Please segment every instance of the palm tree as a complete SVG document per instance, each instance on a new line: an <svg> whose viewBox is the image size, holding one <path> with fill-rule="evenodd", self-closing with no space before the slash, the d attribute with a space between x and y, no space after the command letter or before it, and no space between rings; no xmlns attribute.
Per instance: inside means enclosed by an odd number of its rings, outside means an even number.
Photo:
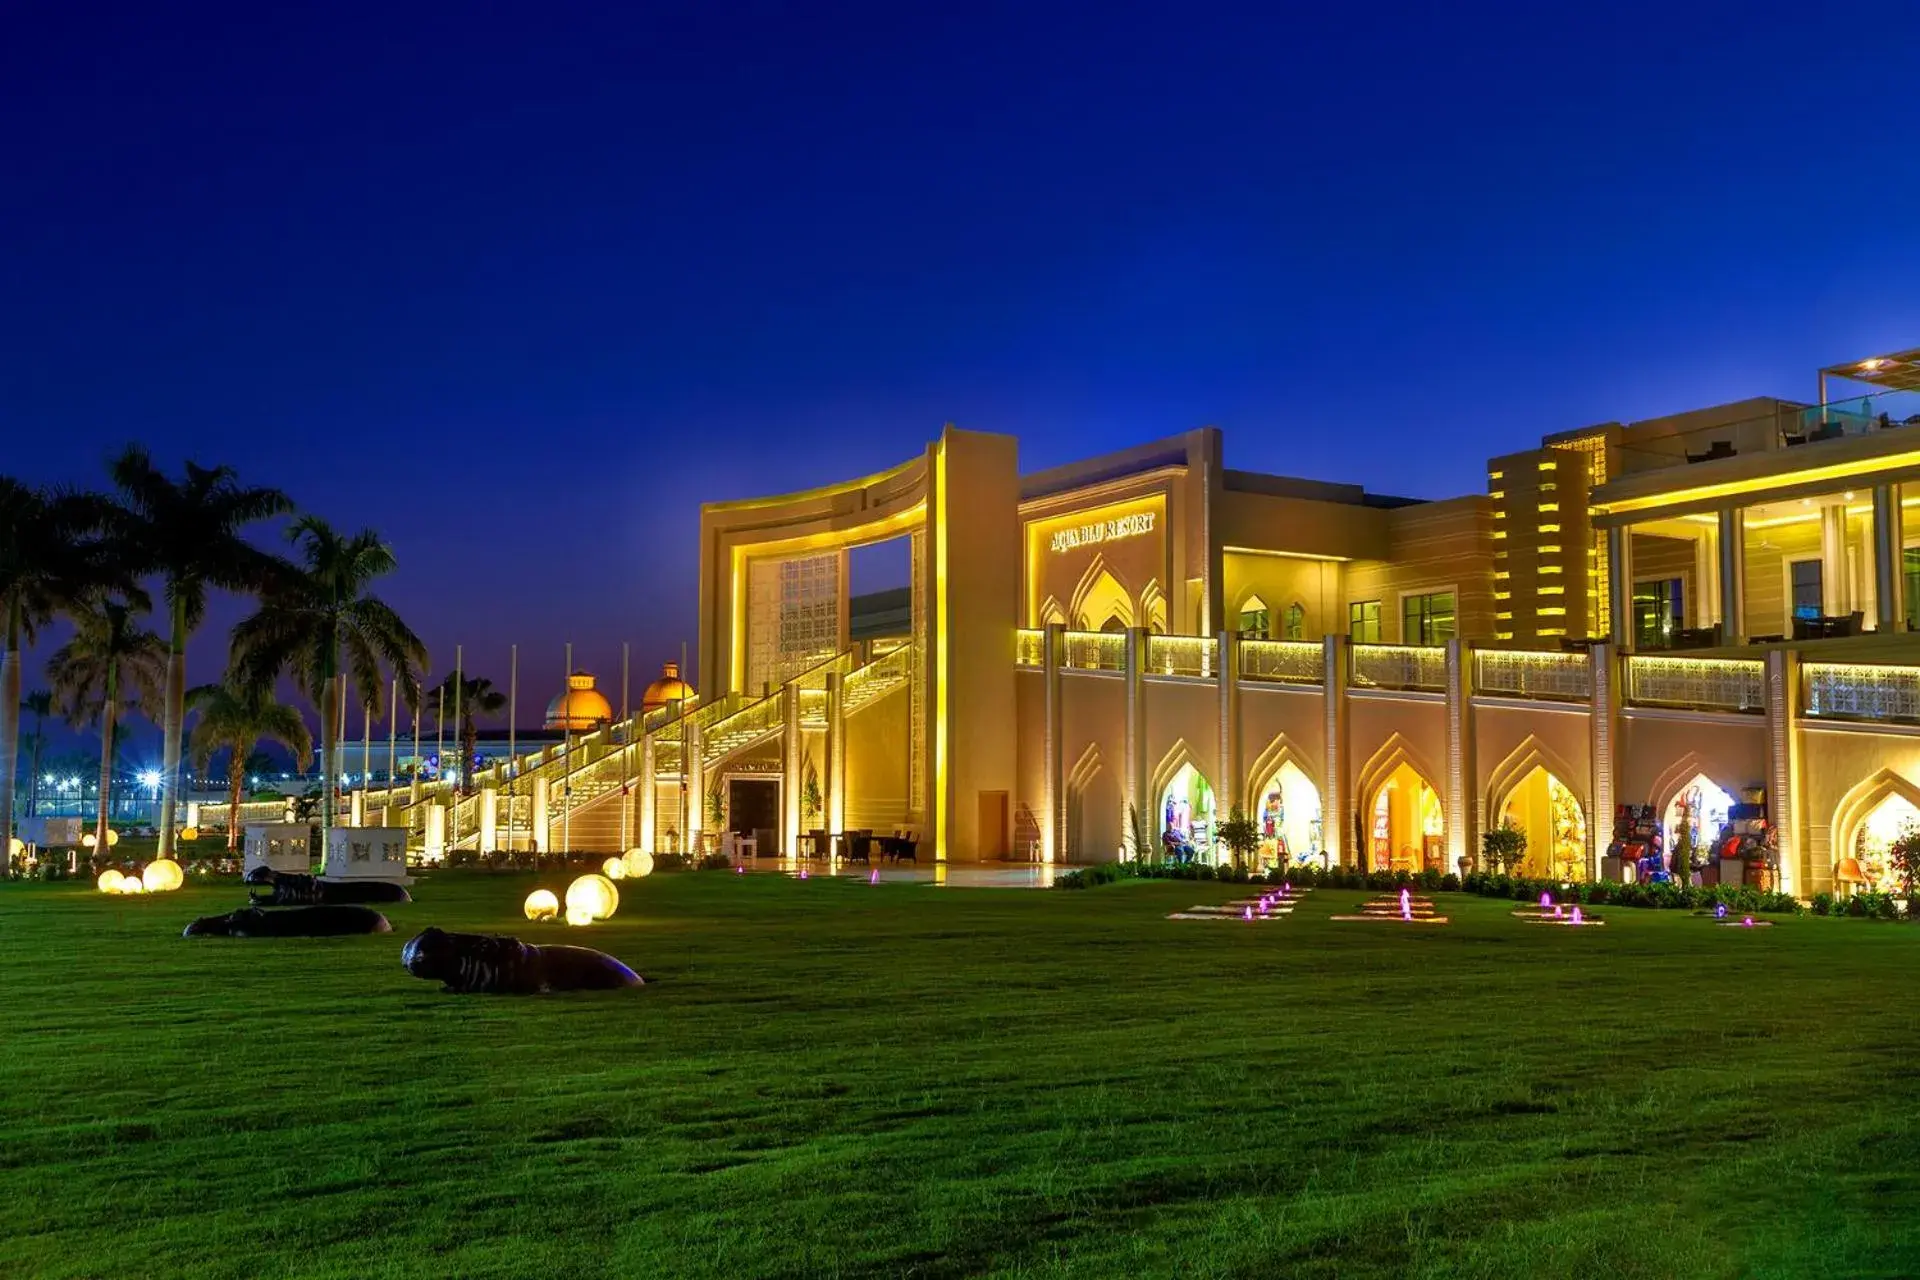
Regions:
<svg viewBox="0 0 1920 1280"><path fill-rule="evenodd" d="M21 704L21 712L34 715L34 729L32 733L26 814L29 818L36 817L41 780L40 766L45 737L45 721L53 712L52 694L46 690L36 690L26 695Z"/></svg>
<svg viewBox="0 0 1920 1280"><path fill-rule="evenodd" d="M163 784L158 857L171 857L185 713L185 650L188 637L203 618L209 588L250 593L261 589L276 560L243 540L242 531L250 524L290 511L292 503L277 489L242 486L230 467L205 468L187 461L182 479L175 481L156 467L143 447L129 446L109 467L123 508L115 532L142 574L158 574L164 583L169 615L168 659L163 723Z"/></svg>
<svg viewBox="0 0 1920 1280"><path fill-rule="evenodd" d="M294 522L288 537L300 547L302 565L282 565L254 613L233 631L230 664L233 677L242 683L269 689L282 673L290 673L321 713L322 792L321 817L323 829L334 825L343 681L350 681L362 705L378 708L381 703L383 666L394 673L410 703L418 701L419 673L427 663L426 647L391 607L367 591L369 584L396 568L391 550L370 530L346 537L322 519L308 515Z"/></svg>
<svg viewBox="0 0 1920 1280"><path fill-rule="evenodd" d="M309 766L312 756L312 739L304 718L294 709L276 702L269 691L258 686L236 685L232 681L195 688L187 695L187 706L200 714L188 740L188 751L195 768L205 772L215 751L226 750L229 793L228 850L237 850L240 832L239 812L249 767L256 761L255 747L263 739L276 742L292 751L302 773Z"/></svg>
<svg viewBox="0 0 1920 1280"><path fill-rule="evenodd" d="M155 717L161 704L168 655L164 642L141 626L135 608L118 600L104 600L88 611L75 615L76 634L49 658L48 675L60 712L77 729L98 720L102 742L97 802L96 849L103 852L107 848L117 723L125 702Z"/></svg>
<svg viewBox="0 0 1920 1280"><path fill-rule="evenodd" d="M0 613L4 613L4 657L0 659L0 857L12 844L17 776L22 648L54 614L71 607L89 591L110 577L104 544L96 536L108 515L106 505L95 496L31 487L0 476Z"/></svg>
<svg viewBox="0 0 1920 1280"><path fill-rule="evenodd" d="M485 677L459 678L451 674L434 689L444 697L446 705L459 707L459 718L456 730L462 751L459 773L461 795L473 794L473 764L477 751L476 713L489 715L496 714L506 706L507 698Z"/></svg>

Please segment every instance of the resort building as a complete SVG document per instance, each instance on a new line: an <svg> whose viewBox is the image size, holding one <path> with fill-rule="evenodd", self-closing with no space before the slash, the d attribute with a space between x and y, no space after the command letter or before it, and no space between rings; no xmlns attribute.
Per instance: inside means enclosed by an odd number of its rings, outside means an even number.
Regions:
<svg viewBox="0 0 1920 1280"><path fill-rule="evenodd" d="M434 807L435 846L692 849L724 830L786 855L828 849L839 832L912 833L921 859L1092 862L1163 848L1224 861L1213 828L1234 809L1260 824L1263 857L1379 868L1456 870L1476 857L1487 828L1509 821L1526 831L1528 870L1569 878L1643 873L1648 813L1661 845L1765 831L1743 875L1801 895L1882 883L1887 842L1920 816L1920 527L1904 487L1920 479L1920 351L1824 369L1817 400L1753 399L1658 419L1557 432L1487 463L1485 492L1430 502L1230 468L1221 432L1204 428L1051 470L1022 474L1013 437L950 428L898 467L835 485L702 509L698 700L679 699L499 768L477 797L391 793L367 801L426 836ZM855 604L848 559L864 546L903 544L909 584Z"/></svg>

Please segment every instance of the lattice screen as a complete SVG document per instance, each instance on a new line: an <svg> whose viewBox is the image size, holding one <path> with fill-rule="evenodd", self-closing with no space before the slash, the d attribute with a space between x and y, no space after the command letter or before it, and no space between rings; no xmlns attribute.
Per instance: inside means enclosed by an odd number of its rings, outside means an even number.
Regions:
<svg viewBox="0 0 1920 1280"><path fill-rule="evenodd" d="M749 566L748 662L746 694L757 697L763 689L777 687L839 651L841 617L841 553L829 552L820 555L783 559L754 559Z"/></svg>

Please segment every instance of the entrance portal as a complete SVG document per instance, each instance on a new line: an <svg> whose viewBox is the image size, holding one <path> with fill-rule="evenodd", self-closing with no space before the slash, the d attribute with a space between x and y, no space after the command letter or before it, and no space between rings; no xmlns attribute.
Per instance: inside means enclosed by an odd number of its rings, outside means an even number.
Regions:
<svg viewBox="0 0 1920 1280"><path fill-rule="evenodd" d="M1376 791L1370 811L1367 867L1372 870L1416 872L1427 868L1444 869L1444 822L1441 801L1435 788L1417 771L1404 762L1398 765Z"/></svg>
<svg viewBox="0 0 1920 1280"><path fill-rule="evenodd" d="M780 828L780 782L774 778L732 777L727 782L728 808L727 829L735 834L758 835L761 841L757 851L763 856L776 851L777 835Z"/></svg>
<svg viewBox="0 0 1920 1280"><path fill-rule="evenodd" d="M1834 876L1846 889L1891 892L1899 888L1899 877L1890 857L1891 846L1899 839L1920 829L1920 809L1902 795L1894 794L1886 797L1859 823L1851 858L1840 860Z"/></svg>
<svg viewBox="0 0 1920 1280"><path fill-rule="evenodd" d="M1501 818L1523 829L1527 836L1527 852L1522 874L1533 877L1578 880L1588 879L1585 817L1577 798L1559 779L1543 767L1536 766L1513 788L1502 807Z"/></svg>
<svg viewBox="0 0 1920 1280"><path fill-rule="evenodd" d="M1290 760L1282 764L1262 790L1257 815L1261 833L1260 856L1264 862L1278 864L1320 862L1322 858L1322 808L1318 790L1304 772Z"/></svg>
<svg viewBox="0 0 1920 1280"><path fill-rule="evenodd" d="M1215 860L1213 833L1215 826L1215 805L1213 792L1205 777L1189 763L1182 765L1169 782L1160 800L1161 838L1164 852L1211 862Z"/></svg>

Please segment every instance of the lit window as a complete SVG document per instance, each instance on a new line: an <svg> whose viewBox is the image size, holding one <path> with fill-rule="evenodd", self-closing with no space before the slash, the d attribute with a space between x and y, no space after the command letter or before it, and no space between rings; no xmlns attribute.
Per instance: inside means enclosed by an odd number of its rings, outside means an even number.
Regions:
<svg viewBox="0 0 1920 1280"><path fill-rule="evenodd" d="M1511 598L1511 592L1507 591L1496 591L1493 597L1497 600L1505 600Z"/></svg>
<svg viewBox="0 0 1920 1280"><path fill-rule="evenodd" d="M1538 470L1543 471L1552 471L1557 469L1557 461L1551 460L1541 461L1538 465Z"/></svg>
<svg viewBox="0 0 1920 1280"><path fill-rule="evenodd" d="M1513 615L1510 610L1505 612L1497 612L1495 616L1497 620L1511 620Z"/></svg>
<svg viewBox="0 0 1920 1280"><path fill-rule="evenodd" d="M1265 640L1270 638L1270 613L1264 604L1260 604L1257 599L1239 615L1239 630L1244 637L1250 639Z"/></svg>
<svg viewBox="0 0 1920 1280"><path fill-rule="evenodd" d="M1451 591L1402 596L1403 618L1402 643L1429 645L1441 644L1452 638L1456 632L1455 594Z"/></svg>
<svg viewBox="0 0 1920 1280"><path fill-rule="evenodd" d="M1561 531L1561 526L1557 523L1543 523L1538 526L1538 532L1543 534L1550 533L1557 533Z"/></svg>
<svg viewBox="0 0 1920 1280"><path fill-rule="evenodd" d="M1285 615L1285 639L1292 641L1304 640L1304 606L1297 601L1288 606Z"/></svg>
<svg viewBox="0 0 1920 1280"><path fill-rule="evenodd" d="M1503 510L1496 510L1493 515L1496 520L1503 520L1507 518L1507 512Z"/></svg>
<svg viewBox="0 0 1920 1280"><path fill-rule="evenodd" d="M1544 564L1537 567L1540 574L1559 574L1563 572L1563 566L1555 564Z"/></svg>
<svg viewBox="0 0 1920 1280"><path fill-rule="evenodd" d="M1498 481L1504 478L1504 471L1493 471L1489 473L1489 482Z"/></svg>
<svg viewBox="0 0 1920 1280"><path fill-rule="evenodd" d="M1492 538L1497 539L1505 539L1508 533L1504 530L1494 530L1491 534Z"/></svg>
<svg viewBox="0 0 1920 1280"><path fill-rule="evenodd" d="M1557 490L1557 483L1552 481L1539 482L1538 488L1543 492L1552 492Z"/></svg>
<svg viewBox="0 0 1920 1280"><path fill-rule="evenodd" d="M1556 637L1565 635L1564 628L1542 628L1537 631L1536 634L1543 637Z"/></svg>
<svg viewBox="0 0 1920 1280"><path fill-rule="evenodd" d="M1536 550L1543 555L1550 554L1558 554L1562 549L1559 544L1542 544Z"/></svg>
<svg viewBox="0 0 1920 1280"><path fill-rule="evenodd" d="M1565 607L1561 606L1559 607L1544 607L1537 610L1537 613L1541 616L1546 617L1550 616L1555 617L1563 616L1567 613Z"/></svg>
<svg viewBox="0 0 1920 1280"><path fill-rule="evenodd" d="M1543 512L1557 512L1559 509L1557 502L1544 502L1539 504L1538 509Z"/></svg>
<svg viewBox="0 0 1920 1280"><path fill-rule="evenodd" d="M1500 640L1511 640L1513 637L1513 633L1509 632L1496 632L1496 638Z"/></svg>
<svg viewBox="0 0 1920 1280"><path fill-rule="evenodd" d="M1381 639L1381 601L1376 600L1349 603L1349 639L1357 643L1379 643Z"/></svg>
<svg viewBox="0 0 1920 1280"><path fill-rule="evenodd" d="M1558 585L1553 585L1549 586L1542 586L1537 589L1538 594L1551 596L1556 595L1564 595L1565 591L1564 586Z"/></svg>
<svg viewBox="0 0 1920 1280"><path fill-rule="evenodd" d="M1792 617L1796 619L1817 619L1823 616L1823 589L1821 560L1815 559L1790 562Z"/></svg>

